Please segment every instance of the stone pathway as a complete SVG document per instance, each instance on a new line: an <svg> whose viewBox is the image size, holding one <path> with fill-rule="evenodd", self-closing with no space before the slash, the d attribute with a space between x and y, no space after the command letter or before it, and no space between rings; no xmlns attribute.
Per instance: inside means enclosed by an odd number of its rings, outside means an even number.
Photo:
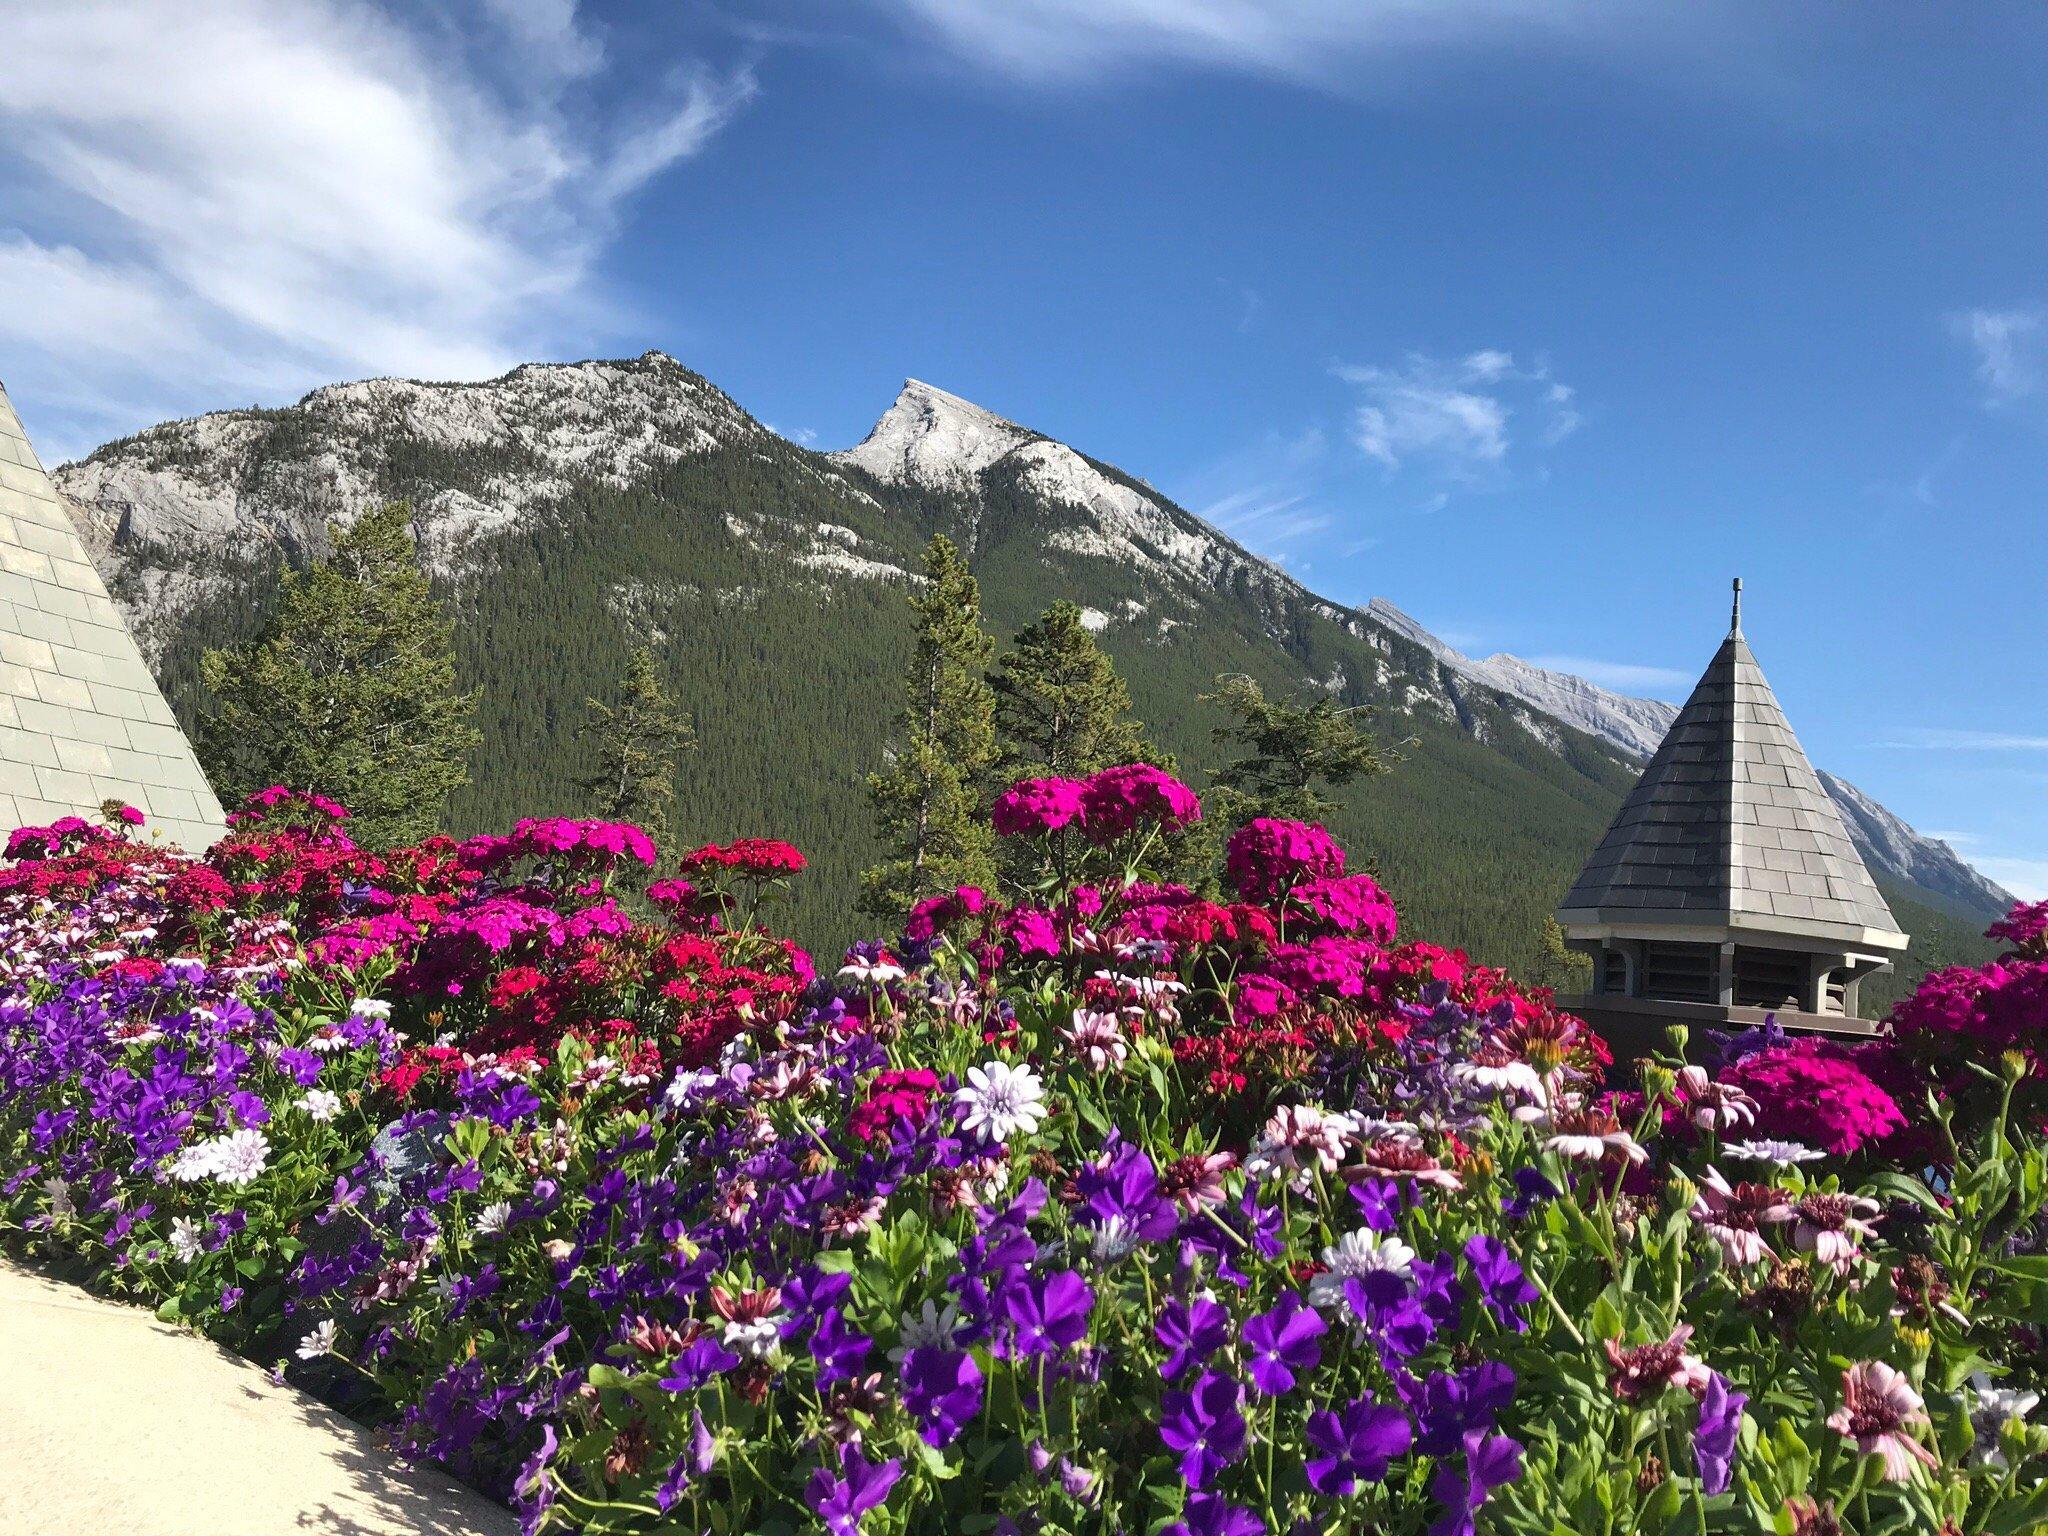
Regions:
<svg viewBox="0 0 2048 1536"><path fill-rule="evenodd" d="M508 1511L444 1476L409 1467L378 1448L369 1432L293 1387L273 1385L266 1372L185 1331L159 1323L150 1313L53 1282L0 1256L0 1536L508 1536L518 1528Z"/></svg>

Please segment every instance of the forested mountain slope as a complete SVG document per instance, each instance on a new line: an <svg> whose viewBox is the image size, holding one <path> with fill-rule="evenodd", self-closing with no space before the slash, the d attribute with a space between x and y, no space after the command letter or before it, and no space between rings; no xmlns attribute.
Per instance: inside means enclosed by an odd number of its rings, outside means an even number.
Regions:
<svg viewBox="0 0 2048 1536"><path fill-rule="evenodd" d="M1383 604L1359 611L1326 602L1135 479L914 380L859 447L828 456L786 442L675 360L654 352L635 360L524 367L488 384L434 385L386 379L326 387L289 409L224 412L155 427L57 471L103 572L182 714L197 708L196 654L258 624L280 564L320 549L324 521L390 498L410 499L430 568L456 611L463 674L481 689L484 744L452 815L458 828L497 826L518 815L572 809L584 699L611 686L631 640L653 640L701 741L681 771L677 820L693 840L747 834L788 836L813 857L793 922L821 946L842 941L856 872L874 856L862 788L888 741L909 640L904 594L929 534L945 530L969 553L1000 640L1059 597L1079 602L1130 684L1138 712L1199 787L1214 761L1212 711L1198 700L1221 672L1247 672L1274 690L1322 689L1381 709L1381 733L1408 742L1397 770L1352 792L1338 829L1394 887L1411 930L1507 964L1529 961L1540 925L1631 783L1639 755L1595 716L1542 704L1543 695L1461 657ZM1908 929L1929 934L1929 951L1965 953L1990 898L1912 882L1896 851L1872 862Z"/></svg>

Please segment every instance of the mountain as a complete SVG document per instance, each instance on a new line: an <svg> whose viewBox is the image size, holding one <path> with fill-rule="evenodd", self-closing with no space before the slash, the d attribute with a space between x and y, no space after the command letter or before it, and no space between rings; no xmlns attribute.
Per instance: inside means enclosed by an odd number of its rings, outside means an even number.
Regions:
<svg viewBox="0 0 2048 1536"><path fill-rule="evenodd" d="M1603 830L1669 710L1505 657L1465 659L1387 603L1357 609L1329 602L1124 472L932 386L911 380L859 446L820 454L781 439L709 382L659 352L633 360L526 366L485 384L436 384L386 379L328 386L285 409L227 411L150 428L56 471L96 561L181 714L198 708L197 652L247 634L262 620L281 565L319 552L326 521L394 497L411 500L426 560L457 617L459 664L481 693L485 746L451 815L462 829L570 808L584 699L609 687L632 640L655 642L703 743L681 775L680 822L692 836L789 835L814 857L790 920L823 945L840 941L854 876L872 856L862 786L886 749L909 638L903 596L929 534L944 530L967 550L981 579L991 624L1005 638L1057 597L1076 600L1129 681L1140 714L1199 785L1218 717L1200 698L1221 672L1247 672L1272 689L1319 688L1380 710L1382 734L1404 743L1402 766L1354 794L1336 829L1371 858L1403 903L1410 929L1505 964L1531 960L1541 921ZM1850 819L1909 929L1935 934L1930 956L1947 957L1995 902L1956 883L1926 842L1876 807Z"/></svg>
<svg viewBox="0 0 2048 1536"><path fill-rule="evenodd" d="M1604 741L1636 763L1647 762L1678 713L1677 705L1615 693L1576 675L1541 668L1504 652L1482 659L1468 658L1429 634L1420 624L1381 598L1371 601L1369 615L1428 647L1445 666L1485 682L1555 719ZM1962 859L1947 843L1921 834L1848 781L1821 770L1818 776L1837 807L1864 860L1875 876L1918 888L1937 904L1965 918L2004 912L2015 898Z"/></svg>

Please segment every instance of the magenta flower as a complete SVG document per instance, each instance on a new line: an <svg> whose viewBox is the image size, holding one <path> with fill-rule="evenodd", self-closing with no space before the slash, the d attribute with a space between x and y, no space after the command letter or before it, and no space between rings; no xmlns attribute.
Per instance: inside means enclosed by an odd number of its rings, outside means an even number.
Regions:
<svg viewBox="0 0 2048 1536"><path fill-rule="evenodd" d="M1218 1373L1205 1371L1190 1390L1163 1393L1160 1440L1180 1457L1181 1476L1191 1489L1199 1490L1245 1453L1248 1429L1241 1411L1242 1391L1237 1381Z"/></svg>
<svg viewBox="0 0 2048 1536"><path fill-rule="evenodd" d="M1020 781L995 800L991 810L991 825L998 836L1039 836L1062 828L1083 815L1085 786L1081 781L1062 778L1044 778Z"/></svg>
<svg viewBox="0 0 2048 1536"><path fill-rule="evenodd" d="M1082 789L1084 831L1091 841L1106 844L1148 823L1169 831L1201 819L1199 799L1189 787L1152 765L1139 763L1105 768L1086 781Z"/></svg>
<svg viewBox="0 0 2048 1536"><path fill-rule="evenodd" d="M1247 1367L1254 1388L1265 1396L1280 1396L1292 1390L1300 1376L1314 1370L1321 1358L1319 1340L1329 1325L1297 1295L1288 1293L1268 1312L1251 1317L1244 1325L1242 1339Z"/></svg>
<svg viewBox="0 0 2048 1536"><path fill-rule="evenodd" d="M1318 1454L1310 1456L1304 1465L1308 1481L1317 1492L1338 1497L1350 1496L1363 1484L1381 1482L1392 1462L1410 1449L1414 1435L1406 1415L1397 1407L1377 1403L1370 1392L1339 1411L1320 1411L1310 1415L1306 1427L1308 1443Z"/></svg>
<svg viewBox="0 0 2048 1536"><path fill-rule="evenodd" d="M1346 853L1322 827L1302 822L1261 817L1250 822L1233 833L1226 846L1225 864L1227 881L1246 900L1263 904L1278 899L1295 881L1343 875Z"/></svg>

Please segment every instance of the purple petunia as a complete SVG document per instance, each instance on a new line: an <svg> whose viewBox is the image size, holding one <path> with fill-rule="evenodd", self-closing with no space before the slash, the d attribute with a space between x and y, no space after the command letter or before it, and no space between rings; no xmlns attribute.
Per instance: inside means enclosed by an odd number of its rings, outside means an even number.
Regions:
<svg viewBox="0 0 2048 1536"><path fill-rule="evenodd" d="M1190 1364L1204 1364L1228 1340L1228 1313L1219 1303L1199 1297L1191 1301L1173 1300L1163 1308L1154 1328L1155 1336L1169 1352L1160 1374L1167 1380L1176 1379Z"/></svg>
<svg viewBox="0 0 2048 1536"><path fill-rule="evenodd" d="M1482 1303L1498 1322L1518 1333L1527 1331L1518 1309L1538 1299L1539 1293L1526 1277L1523 1269L1503 1242L1489 1234L1476 1234L1467 1241L1464 1252L1480 1291Z"/></svg>
<svg viewBox="0 0 2048 1536"><path fill-rule="evenodd" d="M713 1377L724 1373L739 1364L739 1356L723 1347L715 1338L705 1335L692 1342L673 1363L668 1373L659 1382L662 1387L672 1392L686 1392L695 1390Z"/></svg>
<svg viewBox="0 0 2048 1536"><path fill-rule="evenodd" d="M1430 1536L1477 1536L1476 1516L1493 1489L1518 1480L1522 1470L1522 1445L1508 1436L1474 1431L1463 1436L1463 1465L1448 1462L1439 1468L1431 1484L1431 1494L1444 1505L1444 1515L1429 1527Z"/></svg>
<svg viewBox="0 0 2048 1536"><path fill-rule="evenodd" d="M1248 1431L1241 1411L1242 1389L1235 1379L1206 1370L1189 1390L1164 1392L1159 1436L1168 1449L1179 1453L1181 1476L1191 1489L1202 1490L1218 1472L1244 1455Z"/></svg>
<svg viewBox="0 0 2048 1536"><path fill-rule="evenodd" d="M1349 1186L1350 1197L1360 1210L1365 1226L1374 1233L1387 1234L1395 1231L1398 1217L1404 1203L1402 1187L1396 1180L1370 1176Z"/></svg>
<svg viewBox="0 0 2048 1536"><path fill-rule="evenodd" d="M1077 1271L1057 1271L1036 1281L1026 1281L1008 1289L1004 1297L1007 1314L1014 1327L1014 1351L1024 1357L1061 1352L1086 1336L1089 1313L1094 1303L1094 1291Z"/></svg>
<svg viewBox="0 0 2048 1536"><path fill-rule="evenodd" d="M1727 1379L1717 1372L1710 1372L1708 1383L1700 1398L1694 1450L1703 1492L1709 1495L1725 1492L1732 1482L1732 1469L1747 1395L1730 1391Z"/></svg>
<svg viewBox="0 0 2048 1536"><path fill-rule="evenodd" d="M854 1536L864 1515L882 1504L902 1473L900 1460L892 1458L878 1465L868 1463L850 1446L840 1448L838 1474L822 1466L811 1475L806 1488L806 1502L833 1536Z"/></svg>
<svg viewBox="0 0 2048 1536"><path fill-rule="evenodd" d="M1370 1392L1339 1411L1319 1411L1308 1416L1307 1441L1318 1454L1307 1458L1305 1469L1310 1485L1320 1493L1341 1497L1351 1495L1361 1484L1382 1481L1392 1461L1409 1451L1414 1436L1407 1417L1398 1407L1377 1403Z"/></svg>
<svg viewBox="0 0 2048 1536"><path fill-rule="evenodd" d="M1328 1324L1298 1296L1289 1292L1271 1310L1248 1319L1241 1332L1248 1372L1254 1388L1265 1396L1279 1396L1293 1390L1299 1376L1313 1370L1320 1361L1321 1350L1317 1340L1328 1330Z"/></svg>
<svg viewBox="0 0 2048 1536"><path fill-rule="evenodd" d="M1504 1214L1517 1221L1524 1219L1537 1206L1558 1196L1560 1192L1545 1175L1535 1168L1526 1166L1516 1170L1513 1179L1516 1190L1515 1194L1501 1197L1501 1208Z"/></svg>
<svg viewBox="0 0 2048 1536"><path fill-rule="evenodd" d="M927 1346L909 1349L900 1367L904 1406L911 1415L921 1421L921 1437L934 1448L949 1445L978 1413L984 1376L969 1353Z"/></svg>
<svg viewBox="0 0 2048 1536"><path fill-rule="evenodd" d="M1188 1501L1180 1520L1166 1527L1160 1536L1266 1536L1266 1526L1257 1514L1248 1509L1228 1502L1219 1495L1197 1494Z"/></svg>

